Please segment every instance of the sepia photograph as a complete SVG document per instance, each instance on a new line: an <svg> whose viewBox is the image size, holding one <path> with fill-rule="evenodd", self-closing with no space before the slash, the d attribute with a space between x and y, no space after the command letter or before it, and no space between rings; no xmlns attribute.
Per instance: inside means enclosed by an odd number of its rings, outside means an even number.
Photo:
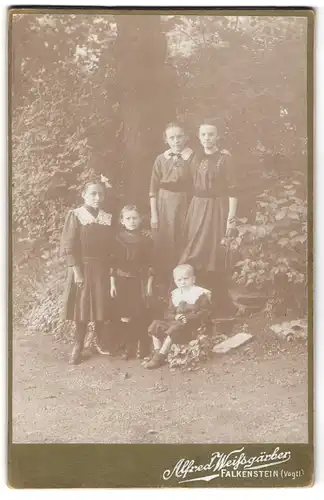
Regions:
<svg viewBox="0 0 324 500"><path fill-rule="evenodd" d="M11 187L11 296L12 300L11 377L11 444L202 444L231 445L237 454L246 445L281 443L261 457L276 464L290 460L288 444L310 444L312 335L310 319L312 280L309 246L312 172L312 110L308 100L311 91L309 55L313 20L308 10L279 10L252 15L243 11L171 10L139 10L26 8L11 10L9 17L9 171ZM193 472L170 464L162 479L174 476L186 483Z"/></svg>

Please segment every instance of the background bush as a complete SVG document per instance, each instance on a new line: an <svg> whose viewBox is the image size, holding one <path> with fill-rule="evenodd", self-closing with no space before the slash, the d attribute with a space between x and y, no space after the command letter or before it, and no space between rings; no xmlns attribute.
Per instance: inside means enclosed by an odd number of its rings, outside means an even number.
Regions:
<svg viewBox="0 0 324 500"><path fill-rule="evenodd" d="M22 318L34 328L49 330L56 325L61 290L65 272L57 252L60 232L67 209L80 203L79 188L88 178L102 173L112 179L114 187L109 196L109 208L116 208L123 200L134 201L147 213L149 176L154 158L165 147L162 137L163 125L178 116L186 121L192 144L196 144L196 128L202 116L215 116L219 121L220 144L231 151L239 180L239 237L231 243L237 255L234 279L248 287L267 288L272 298L268 305L269 312L280 303L283 310L305 311L306 267L307 132L306 128L307 50L307 21L301 17L207 16L136 16L31 14L13 14L12 23L11 152L12 174L12 217L14 260L14 312L18 323Z"/></svg>

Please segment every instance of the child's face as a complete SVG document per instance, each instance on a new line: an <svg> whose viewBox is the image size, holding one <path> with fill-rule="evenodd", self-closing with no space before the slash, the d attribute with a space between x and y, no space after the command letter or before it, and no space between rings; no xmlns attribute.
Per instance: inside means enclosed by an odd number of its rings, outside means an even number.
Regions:
<svg viewBox="0 0 324 500"><path fill-rule="evenodd" d="M98 209L102 203L104 199L104 194L103 187L99 185L95 184L92 184L88 186L86 190L83 194L83 198L86 205L95 209Z"/></svg>
<svg viewBox="0 0 324 500"><path fill-rule="evenodd" d="M215 147L217 142L217 130L215 126L211 125L201 125L199 129L199 139L203 147L207 149L211 149Z"/></svg>
<svg viewBox="0 0 324 500"><path fill-rule="evenodd" d="M195 278L193 274L189 271L175 271L174 274L174 281L178 289L179 288L186 288L194 285L195 281Z"/></svg>
<svg viewBox="0 0 324 500"><path fill-rule="evenodd" d="M141 220L140 215L135 210L131 210L123 213L121 221L122 225L128 230L132 231L137 229L139 227Z"/></svg>
<svg viewBox="0 0 324 500"><path fill-rule="evenodd" d="M186 139L183 129L179 127L170 127L165 131L165 135L166 141L170 148L174 153L179 153L184 150Z"/></svg>

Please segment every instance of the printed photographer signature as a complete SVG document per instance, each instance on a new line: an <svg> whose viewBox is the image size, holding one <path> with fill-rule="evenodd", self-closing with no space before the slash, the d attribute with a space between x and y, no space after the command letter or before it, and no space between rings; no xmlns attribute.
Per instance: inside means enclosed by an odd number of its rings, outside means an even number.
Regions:
<svg viewBox="0 0 324 500"><path fill-rule="evenodd" d="M166 481L174 477L181 479L178 483L183 483L197 481L203 481L208 482L221 476L221 470L228 469L235 471L240 469L253 471L275 466L289 461L291 457L291 451L280 452L280 448L276 447L272 453L261 452L259 455L248 457L244 451L244 447L241 448L233 450L229 453L219 452L214 452L207 463L198 465L194 460L190 460L183 458L178 461L172 469L166 469L163 474L163 479ZM204 471L214 472L214 474L190 478L187 476Z"/></svg>

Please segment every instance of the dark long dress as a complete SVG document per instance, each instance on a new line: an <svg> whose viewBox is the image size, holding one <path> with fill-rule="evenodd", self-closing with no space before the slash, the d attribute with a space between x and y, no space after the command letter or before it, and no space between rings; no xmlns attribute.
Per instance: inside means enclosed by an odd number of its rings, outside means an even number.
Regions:
<svg viewBox="0 0 324 500"><path fill-rule="evenodd" d="M158 217L159 221L158 228L154 235L156 263L158 268L162 273L166 272L169 273L175 266L180 256L181 246L181 234L188 207L188 193L190 186L190 173L189 168L192 152L188 147L179 157L171 154L170 150L158 156L154 164L151 179L149 197L157 197L158 213Z"/></svg>
<svg viewBox="0 0 324 500"><path fill-rule="evenodd" d="M153 268L152 264L153 256L152 247L153 243L151 239L137 231L129 231L125 229L119 232L116 237L116 241L114 247L114 259L112 269L112 275L115 276L116 282L117 295L114 301L114 315L121 317L133 318L141 316L146 308L145 293L145 286L147 283L148 277L153 275Z"/></svg>
<svg viewBox="0 0 324 500"><path fill-rule="evenodd" d="M147 332L148 326L151 320L145 289L149 277L154 274L152 263L153 257L153 243L151 239L137 231L129 231L125 229L116 236L114 260L112 268L112 275L115 276L117 295L113 300L113 315L115 322L115 327L114 342L116 346L120 345L124 345L129 356L136 355L137 348L139 343L140 351L143 356L147 355L150 347ZM120 322L121 318L128 318L130 323L124 323Z"/></svg>
<svg viewBox="0 0 324 500"><path fill-rule="evenodd" d="M69 266L66 287L63 302L63 319L72 320L79 322L92 322L109 320L111 310L109 306L110 300L110 270L112 247L114 243L111 225L111 215L101 210L94 216L87 207L83 206L70 211L67 215L62 235L61 250ZM73 266L78 266L84 278L84 284L81 288L77 286L74 280Z"/></svg>
<svg viewBox="0 0 324 500"><path fill-rule="evenodd" d="M190 168L192 179L193 196L186 217L183 234L183 250L179 263L189 263L194 266L197 271L213 272L225 266L225 252L220 243L225 234L229 203L229 197L236 197L236 190L233 167L230 154L226 150L218 151L207 156L203 151L195 154L191 162Z"/></svg>

